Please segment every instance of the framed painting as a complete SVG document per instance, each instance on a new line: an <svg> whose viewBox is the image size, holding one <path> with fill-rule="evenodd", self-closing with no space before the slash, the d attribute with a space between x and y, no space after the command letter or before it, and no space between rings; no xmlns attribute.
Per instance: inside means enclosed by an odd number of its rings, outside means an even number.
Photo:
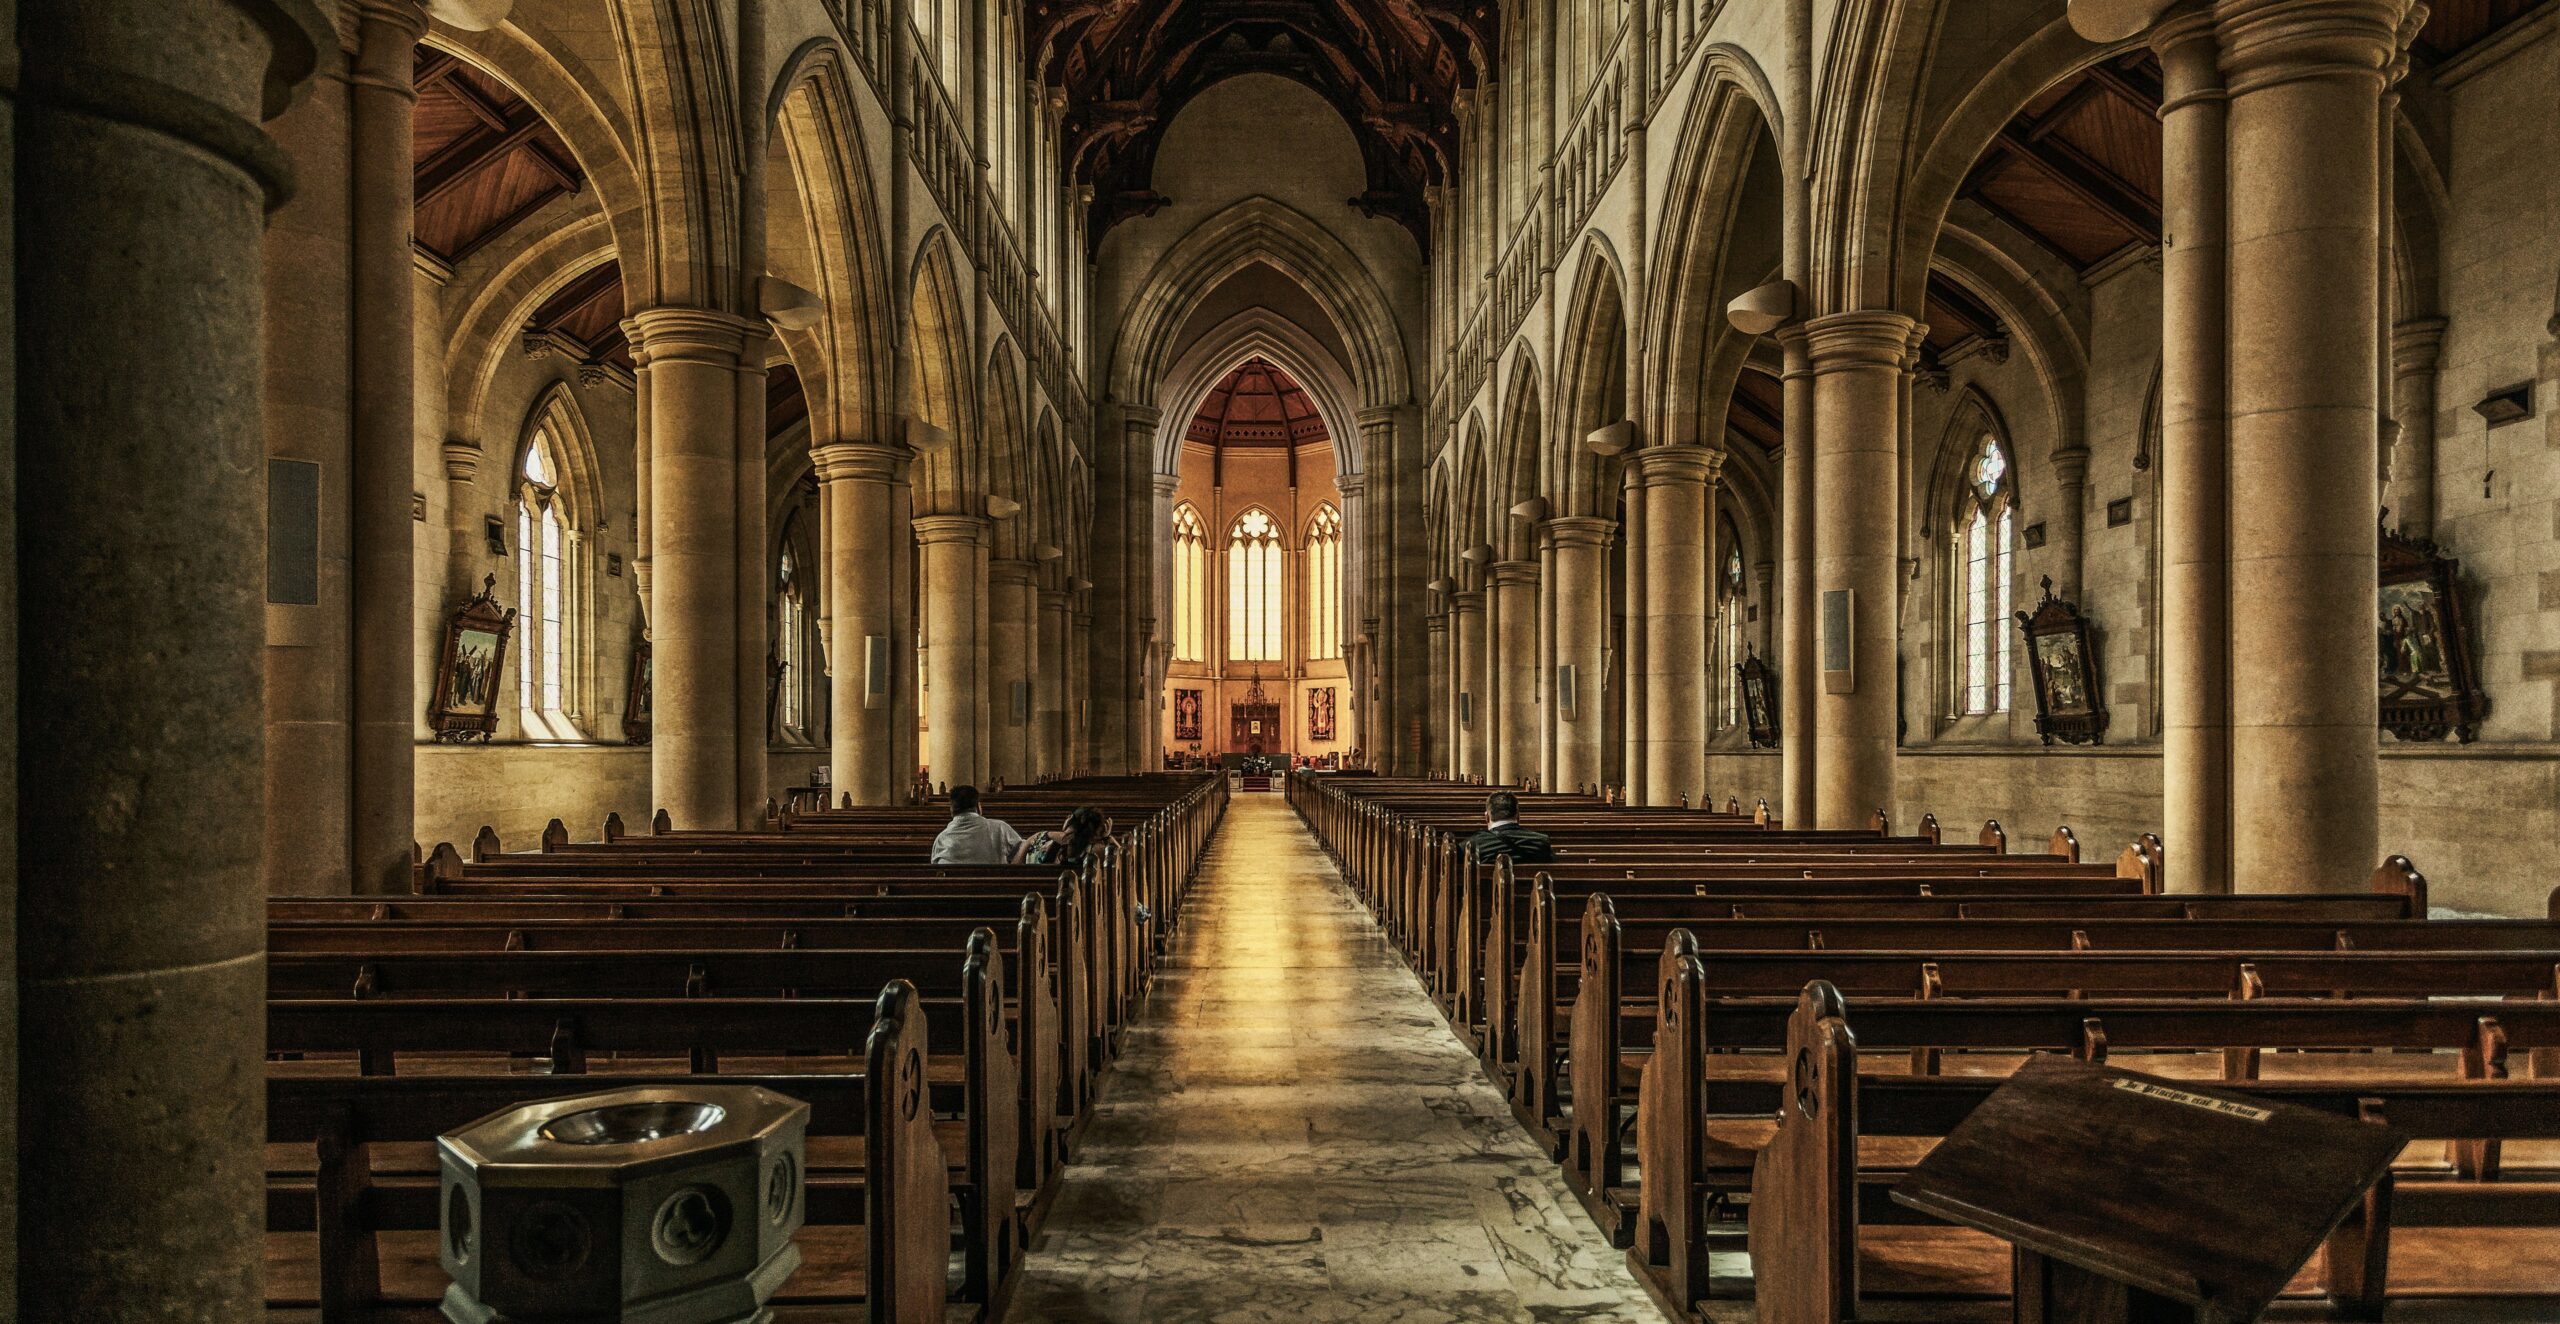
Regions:
<svg viewBox="0 0 2560 1324"><path fill-rule="evenodd" d="M1328 686L1309 689L1308 694L1308 737L1311 742L1330 742L1336 738L1336 688Z"/></svg>
<svg viewBox="0 0 2560 1324"><path fill-rule="evenodd" d="M1197 689L1177 689L1174 698L1174 736L1177 742L1199 742L1204 738L1203 731L1204 700L1202 691Z"/></svg>
<svg viewBox="0 0 2560 1324"><path fill-rule="evenodd" d="M2450 735L2463 744L2472 742L2489 706L2472 663L2467 618L2457 580L2459 561L2442 555L2434 543L2385 529L2380 535L2378 616L2380 724L2399 741L2438 742Z"/></svg>
<svg viewBox="0 0 2560 1324"><path fill-rule="evenodd" d="M629 666L623 721L627 744L646 745L651 739L653 706L653 674L652 645L645 637L634 642Z"/></svg>
<svg viewBox="0 0 2560 1324"><path fill-rule="evenodd" d="M2090 643L2088 623L2074 604L2057 597L2050 576L2042 578L2043 596L2035 611L2015 613L2024 636L2038 710L2037 730L2044 743L2102 744L2109 716L2103 702L2095 652Z"/></svg>
<svg viewBox="0 0 2560 1324"><path fill-rule="evenodd" d="M1746 729L1752 746L1762 748L1775 748L1780 741L1776 716L1777 690L1776 679L1765 661L1757 657L1755 649L1746 648L1746 659L1735 668L1742 696Z"/></svg>
<svg viewBox="0 0 2560 1324"><path fill-rule="evenodd" d="M517 611L501 607L494 597L495 575L484 578L484 589L453 612L446 626L428 719L439 743L487 742L498 725L496 707L502 687L508 642Z"/></svg>

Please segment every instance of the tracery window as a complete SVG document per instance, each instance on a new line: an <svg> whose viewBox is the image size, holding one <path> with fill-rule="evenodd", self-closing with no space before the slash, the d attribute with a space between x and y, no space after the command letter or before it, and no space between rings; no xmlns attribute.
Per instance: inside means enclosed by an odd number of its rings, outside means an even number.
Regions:
<svg viewBox="0 0 2560 1324"><path fill-rule="evenodd" d="M1228 550L1230 659L1239 661L1274 662L1283 660L1283 598L1282 547L1279 527L1268 513L1258 509L1247 512L1232 525Z"/></svg>
<svg viewBox="0 0 2560 1324"><path fill-rule="evenodd" d="M1341 556L1342 524L1338 509L1329 503L1321 506L1309 527L1306 544L1306 565L1308 616L1308 658L1318 660L1334 660L1343 657Z"/></svg>
<svg viewBox="0 0 2560 1324"><path fill-rule="evenodd" d="M1208 557L1205 528L1197 510L1186 502L1175 509L1172 534L1173 568L1174 660L1178 662L1206 662L1206 620L1208 612Z"/></svg>
<svg viewBox="0 0 2560 1324"><path fill-rule="evenodd" d="M563 491L563 471L556 438L547 422L529 437L520 468L516 517L518 685L519 722L528 739L569 739L578 737L570 709L570 680L575 624L570 496Z"/></svg>
<svg viewBox="0 0 2560 1324"><path fill-rule="evenodd" d="M809 736L809 697L811 682L807 655L809 647L806 599L795 549L786 540L780 555L776 585L775 660L779 668L775 721L785 736L806 740Z"/></svg>
<svg viewBox="0 0 2560 1324"><path fill-rule="evenodd" d="M2012 695L2012 581L2014 577L2015 483L2008 457L1995 436L1985 435L1968 465L1966 484L1954 525L1957 574L1957 666L1959 711L1963 716L2009 711Z"/></svg>

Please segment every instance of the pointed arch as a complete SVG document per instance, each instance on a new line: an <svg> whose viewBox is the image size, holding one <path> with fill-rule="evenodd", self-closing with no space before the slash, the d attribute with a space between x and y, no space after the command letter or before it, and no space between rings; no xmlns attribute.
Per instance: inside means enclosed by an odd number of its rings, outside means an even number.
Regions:
<svg viewBox="0 0 2560 1324"><path fill-rule="evenodd" d="M894 436L894 407L877 385L894 379L888 352L890 305L871 166L856 116L858 78L840 45L830 38L814 38L792 53L776 83L767 111L805 232L812 288L825 304L824 318L805 330L783 332L809 397L812 435L819 443Z"/></svg>
<svg viewBox="0 0 2560 1324"><path fill-rule="evenodd" d="M1164 254L1127 305L1132 311L1113 349L1110 371L1112 396L1125 401L1161 405L1160 388L1180 348L1175 342L1194 308L1220 283L1252 263L1264 262L1299 283L1335 323L1352 358L1345 366L1357 389L1358 409L1394 407L1410 403L1413 393L1400 327L1391 306L1359 257L1321 226L1276 199L1258 195L1240 201L1197 226Z"/></svg>
<svg viewBox="0 0 2560 1324"><path fill-rule="evenodd" d="M617 253L606 218L592 215L545 232L524 226L522 246L500 250L499 267L480 283L453 322L445 344L446 384L446 427L453 436L476 441L504 426L504 420L484 421L490 391L509 354L521 352L525 325L535 311L555 294L602 265L616 261ZM500 244L511 245L517 236L510 234Z"/></svg>
<svg viewBox="0 0 2560 1324"><path fill-rule="evenodd" d="M1779 153L1780 110L1765 73L1746 51L1721 43L1704 53L1700 88L1682 125L1666 197L1709 200L1703 205L1669 207L1664 216L1649 269L1654 273L1644 341L1656 363L1643 434L1648 444L1701 444L1722 449L1722 425L1739 372L1759 338L1739 332L1720 312L1733 296L1776 277L1783 258L1780 241L1800 191L1785 187ZM1771 184L1762 195L1752 184Z"/></svg>
<svg viewBox="0 0 2560 1324"><path fill-rule="evenodd" d="M911 269L906 353L907 375L903 411L909 419L948 432L949 443L919 458L914 468L915 506L918 514L981 514L986 488L975 392L967 355L968 325L953 264L949 233L938 228L924 238Z"/></svg>
<svg viewBox="0 0 2560 1324"><path fill-rule="evenodd" d="M1158 389L1166 404L1158 418L1154 461L1157 474L1177 473L1183 437L1208 394L1244 363L1260 357L1278 367L1304 390L1324 421L1333 445L1338 474L1359 473L1356 390L1345 367L1310 333L1287 318L1262 307L1239 312L1199 337L1167 370Z"/></svg>
<svg viewBox="0 0 2560 1324"><path fill-rule="evenodd" d="M1557 424L1546 437L1543 492L1556 516L1595 515L1615 507L1614 460L1592 454L1582 443L1592 431L1626 420L1629 412L1629 332L1623 268L1602 236L1595 233L1586 242L1569 303L1558 366L1555 405Z"/></svg>
<svg viewBox="0 0 2560 1324"><path fill-rule="evenodd" d="M1510 560L1532 559L1535 554L1535 533L1529 522L1512 518L1509 513L1515 506L1540 496L1539 453L1545 418L1535 356L1524 347L1515 357L1510 383L1502 396L1503 422L1496 438L1491 476L1491 503L1485 513L1489 528L1503 530L1502 537L1491 539L1500 558Z"/></svg>
<svg viewBox="0 0 2560 1324"><path fill-rule="evenodd" d="M1009 337L1000 336L988 356L982 405L987 496L1012 501L1022 508L1015 516L995 521L990 555L998 560L1029 559L1036 545L1031 535L1029 509L1032 494L1019 358Z"/></svg>

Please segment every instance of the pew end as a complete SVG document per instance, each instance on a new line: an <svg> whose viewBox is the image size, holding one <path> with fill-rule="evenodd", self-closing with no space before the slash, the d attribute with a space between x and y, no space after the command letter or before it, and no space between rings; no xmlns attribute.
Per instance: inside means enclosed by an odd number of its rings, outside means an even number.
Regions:
<svg viewBox="0 0 2560 1324"><path fill-rule="evenodd" d="M1786 1061L1793 1063L1790 1083L1782 1091L1777 1132L1754 1160L1749 1238L1762 1324L1845 1324L1857 1315L1857 1047L1840 993L1827 980L1807 984L1788 1023Z"/></svg>
<svg viewBox="0 0 2560 1324"><path fill-rule="evenodd" d="M2082 855L2080 845L2072 829L2066 824L2057 827L2049 839L2048 854L2073 864L2081 862Z"/></svg>
<svg viewBox="0 0 2560 1324"><path fill-rule="evenodd" d="M494 860L503 852L499 836L491 826L483 825L475 835L472 845L472 863L486 863Z"/></svg>
<svg viewBox="0 0 2560 1324"><path fill-rule="evenodd" d="M570 843L569 832L562 820L555 817L547 822L540 836L540 849L545 853L555 853L566 848Z"/></svg>
<svg viewBox="0 0 2560 1324"><path fill-rule="evenodd" d="M463 860L458 850L449 842L440 842L429 854L422 868L416 890L421 895L431 894L443 890L446 885L460 880L463 874Z"/></svg>
<svg viewBox="0 0 2560 1324"><path fill-rule="evenodd" d="M1942 828L1934 813L1926 813L1922 815L1919 827L1919 836L1932 847L1943 845Z"/></svg>
<svg viewBox="0 0 2560 1324"><path fill-rule="evenodd" d="M870 1319L895 1324L941 1324L947 1300L950 1239L948 1171L928 1103L928 1040L924 1014L915 985L898 979L883 988L865 1050L866 1076L873 1084L866 1099L866 1185Z"/></svg>
<svg viewBox="0 0 2560 1324"><path fill-rule="evenodd" d="M619 842L626 837L627 831L624 821L618 812L608 812L603 824L601 839L607 843Z"/></svg>
<svg viewBox="0 0 2560 1324"><path fill-rule="evenodd" d="M1986 821L1977 838L1977 844L1996 854L2006 854L2008 849L2006 832L1995 818Z"/></svg>
<svg viewBox="0 0 2560 1324"><path fill-rule="evenodd" d="M669 835L673 830L671 814L665 808L659 808L654 813L652 819L652 835Z"/></svg>
<svg viewBox="0 0 2560 1324"><path fill-rule="evenodd" d="M2369 888L2373 893L2403 897L2409 909L2408 917L2413 920L2427 920L2431 913L2428 881L2406 855L2393 855L2382 862L2370 877Z"/></svg>

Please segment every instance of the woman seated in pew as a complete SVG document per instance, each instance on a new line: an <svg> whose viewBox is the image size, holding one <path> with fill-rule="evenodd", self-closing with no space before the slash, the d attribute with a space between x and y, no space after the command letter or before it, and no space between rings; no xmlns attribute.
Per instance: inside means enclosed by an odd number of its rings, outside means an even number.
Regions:
<svg viewBox="0 0 2560 1324"><path fill-rule="evenodd" d="M1480 863L1508 857L1518 864L1550 863L1557 858L1549 837L1520 824L1517 797L1509 791L1498 791L1489 796L1486 803L1487 829L1469 838L1466 846L1471 857Z"/></svg>
<svg viewBox="0 0 2560 1324"><path fill-rule="evenodd" d="M1097 810L1089 806L1074 810L1057 831L1043 830L1023 841L1014 854L1012 862L1069 869L1083 869L1094 844L1107 838L1108 820Z"/></svg>

